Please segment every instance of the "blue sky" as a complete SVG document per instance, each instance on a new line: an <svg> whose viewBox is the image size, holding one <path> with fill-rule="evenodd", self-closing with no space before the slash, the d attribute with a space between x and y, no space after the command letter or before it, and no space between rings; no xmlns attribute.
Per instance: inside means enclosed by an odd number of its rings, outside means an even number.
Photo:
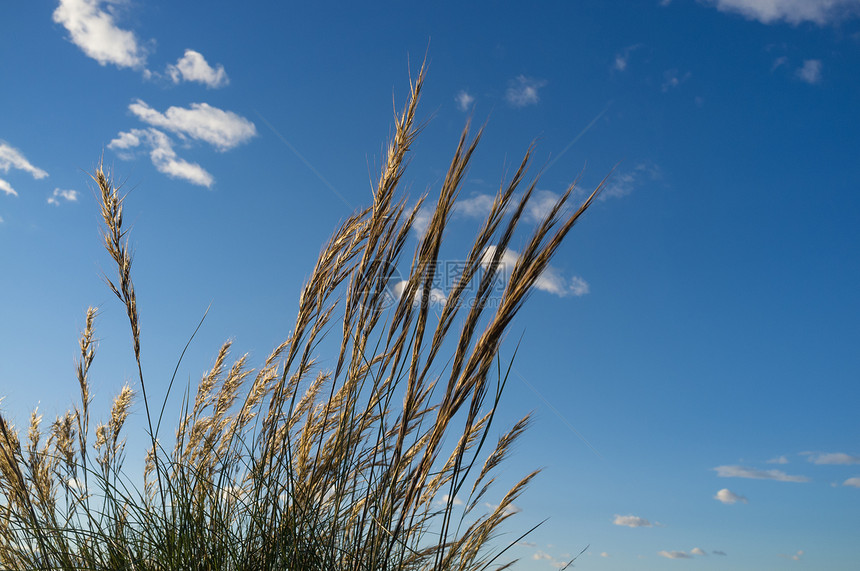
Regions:
<svg viewBox="0 0 860 571"><path fill-rule="evenodd" d="M224 339L259 361L288 334L300 288L325 240L338 222L370 199L371 180L391 125L392 97L399 107L426 51L431 63L420 115L428 120L405 180L410 197L435 193L467 117L488 125L450 229L451 252L471 237L487 199L537 138L535 173L543 167L534 215L581 173L582 190L591 189L618 163L605 193L575 230L514 325L512 336L524 335L502 411L508 423L534 409L537 419L504 474L512 479L539 465L546 470L520 502L508 538L548 516L549 521L513 550L526 570L550 569L587 547L574 568L601 570L656 569L856 569L860 526L860 302L856 291L860 278L860 0L662 0L458 3L174 3L136 0L3 3L0 25L0 388L3 411L21 423L33 405L51 419L77 397L72 364L87 305L98 305L100 350L92 373L97 407L104 411L124 380L135 378L123 311L99 277L110 266L99 246L97 211L87 176L102 155L128 188L127 216L134 225L135 276L142 318L144 363L153 393L162 391L185 342L210 303L211 310L179 376L193 382L210 364Z"/></svg>

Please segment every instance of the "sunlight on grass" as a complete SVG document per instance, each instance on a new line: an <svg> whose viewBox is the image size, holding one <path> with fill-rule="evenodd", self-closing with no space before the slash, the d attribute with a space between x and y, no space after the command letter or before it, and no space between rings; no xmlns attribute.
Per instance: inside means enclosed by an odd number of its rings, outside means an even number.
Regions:
<svg viewBox="0 0 860 571"><path fill-rule="evenodd" d="M0 416L0 565L4 569L252 570L277 569L498 569L511 540L499 545L494 541L517 499L538 472L525 473L507 492L491 491L496 473L529 423L528 415L507 429L496 442L487 441L509 370L499 357L503 335L564 238L598 193L600 186L577 210L565 208L574 185L535 228L500 293L497 287L502 260L536 185L524 182L529 152L510 181L500 189L463 262L460 276L441 304L431 297L442 239L468 165L482 133L472 136L466 124L429 221L392 305L389 287L423 199L410 210L397 191L417 129L414 116L424 80L423 67L396 124L370 207L353 214L332 234L302 292L294 330L256 370L242 356L230 364L230 342L223 344L212 367L183 402L172 446L157 438L163 420L148 390L141 364L140 326L121 196L109 173L99 167L93 175L101 205L105 246L118 271L108 285L127 310L149 435L142 489L136 489L124 469L125 447L122 430L136 394L130 386L121 387L106 422L92 426L88 372L95 357L96 311L88 310L77 369L81 402L44 429L41 417L34 411L25 439ZM315 353L325 335L339 335L337 356L331 371L318 368Z"/></svg>

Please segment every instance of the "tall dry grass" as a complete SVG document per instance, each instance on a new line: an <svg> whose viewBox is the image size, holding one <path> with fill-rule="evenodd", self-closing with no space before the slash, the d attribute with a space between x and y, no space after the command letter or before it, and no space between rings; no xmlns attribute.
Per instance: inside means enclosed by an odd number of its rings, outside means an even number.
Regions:
<svg viewBox="0 0 860 571"><path fill-rule="evenodd" d="M123 467L125 454L122 430L136 394L129 385L119 390L107 421L91 427L89 368L95 357L95 310L88 310L77 369L81 402L45 428L34 411L25 439L0 416L0 565L3 569L218 570L293 570L466 569L505 568L499 557L513 541L494 542L512 512L511 506L538 472L525 473L491 510L484 508L499 468L530 421L528 415L491 442L494 418L508 374L498 355L505 334L541 273L600 188L572 212L567 207L573 184L532 233L502 290L497 288L502 256L519 225L537 182L525 182L530 149L509 182L501 187L464 260L461 273L442 307L434 309L431 298L443 237L472 155L482 135L464 128L426 229L413 253L401 297L390 307L390 284L423 200L410 209L397 191L418 128L414 119L425 76L423 67L399 116L377 181L372 205L347 218L325 245L301 295L292 334L255 371L243 356L230 363L230 342L223 344L211 369L185 398L172 445L158 438L164 407L156 418L142 369L139 319L121 194L109 175L100 166L93 175L101 205L105 246L118 271L108 284L127 311L150 439L141 489ZM339 336L337 355L330 371L316 366L315 353L326 334Z"/></svg>

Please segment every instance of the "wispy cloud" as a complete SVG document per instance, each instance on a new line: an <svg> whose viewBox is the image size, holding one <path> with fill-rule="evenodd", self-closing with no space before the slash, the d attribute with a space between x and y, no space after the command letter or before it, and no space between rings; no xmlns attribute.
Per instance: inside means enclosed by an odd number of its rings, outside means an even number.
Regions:
<svg viewBox="0 0 860 571"><path fill-rule="evenodd" d="M506 93L506 101L513 106L519 108L537 104L540 100L538 91L548 83L544 80L539 80L521 75L511 81Z"/></svg>
<svg viewBox="0 0 860 571"><path fill-rule="evenodd" d="M522 512L522 509L520 507L512 503L503 509L503 515L511 515ZM499 508L500 504L493 504L489 502L485 502L485 506L489 511L494 511Z"/></svg>
<svg viewBox="0 0 860 571"><path fill-rule="evenodd" d="M573 562L566 559L558 559L542 550L538 550L532 555L532 559L536 561L546 561L550 565L557 569L565 569ZM600 555L608 558L608 554L605 553ZM565 554L561 557L565 557L569 554Z"/></svg>
<svg viewBox="0 0 860 571"><path fill-rule="evenodd" d="M152 108L140 99L129 105L129 110L142 121L155 127L159 127L172 132L183 138L187 137L209 143L219 151L226 151L248 141L257 134L255 125L247 119L233 112L223 110L205 103L192 103L189 108L171 106L163 114Z"/></svg>
<svg viewBox="0 0 860 571"><path fill-rule="evenodd" d="M771 67L771 72L773 72L779 68L788 64L788 56L780 56L775 59Z"/></svg>
<svg viewBox="0 0 860 571"><path fill-rule="evenodd" d="M778 457L777 457L767 460L767 463L784 465L789 463L789 461L786 456L782 455Z"/></svg>
<svg viewBox="0 0 860 571"><path fill-rule="evenodd" d="M803 550L799 550L794 554L790 555L784 554L778 554L779 558L780 557L797 561L801 560L805 552Z"/></svg>
<svg viewBox="0 0 860 571"><path fill-rule="evenodd" d="M703 556L707 555L705 551L700 548L696 547L697 548L693 548L690 552L690 554L695 555L699 555Z"/></svg>
<svg viewBox="0 0 860 571"><path fill-rule="evenodd" d="M567 278L563 277L560 272L551 266L547 266L543 273L539 276L534 285L536 289L547 292L560 297L571 295L579 297L588 294L590 290L589 284L582 278L578 276ZM507 249L502 253L498 270L504 275L509 275L519 259L519 255L515 250ZM489 265L496 251L496 246L488 246L483 255L482 262L485 266Z"/></svg>
<svg viewBox="0 0 860 571"><path fill-rule="evenodd" d="M860 488L860 477L853 477L844 481L842 485L845 486Z"/></svg>
<svg viewBox="0 0 860 571"><path fill-rule="evenodd" d="M414 217L411 229L417 239L422 239L426 232L431 221L432 213L427 206L420 208Z"/></svg>
<svg viewBox="0 0 860 571"><path fill-rule="evenodd" d="M796 70L795 75L798 79L810 84L815 84L820 83L821 79L822 61L814 59L808 59L810 60L805 60L802 66Z"/></svg>
<svg viewBox="0 0 860 571"><path fill-rule="evenodd" d="M201 83L211 88L219 88L229 84L229 79L222 64L211 67L202 54L194 50L186 49L184 55L174 64L168 65L166 72L173 82L178 84L183 81Z"/></svg>
<svg viewBox="0 0 860 571"><path fill-rule="evenodd" d="M613 525L624 526L633 528L644 527L652 527L653 525L650 521L644 518L632 515L628 515L624 516L616 514L613 521Z"/></svg>
<svg viewBox="0 0 860 571"><path fill-rule="evenodd" d="M464 112L467 111L475 100L475 98L465 90L460 90L455 97L458 109Z"/></svg>
<svg viewBox="0 0 860 571"><path fill-rule="evenodd" d="M495 200L495 196L490 194L478 194L469 198L456 201L454 208L455 213L469 217L480 218L484 218L488 215Z"/></svg>
<svg viewBox="0 0 860 571"><path fill-rule="evenodd" d="M860 464L860 456L845 454L847 453L813 453L808 456L808 460L813 463L819 465L845 465Z"/></svg>
<svg viewBox="0 0 860 571"><path fill-rule="evenodd" d="M833 24L860 14L860 0L705 0L709 4L713 5L720 11L740 14L746 18L766 24L785 22L796 25L805 22L809 22L821 25Z"/></svg>
<svg viewBox="0 0 860 571"><path fill-rule="evenodd" d="M431 288L429 295L429 303L442 306L447 302L447 298L444 292L438 288ZM397 301L402 297L408 284L407 280L402 280L391 286L391 293ZM413 295L413 305L420 305L422 297L422 292L419 288Z"/></svg>
<svg viewBox="0 0 860 571"><path fill-rule="evenodd" d="M632 169L615 171L609 179L603 189L598 199L602 201L614 198L621 198L629 195L648 181L656 181L662 178L662 173L659 167L649 162L645 161L637 164ZM530 222L541 222L560 199L562 194L547 190L536 190L532 195L524 212L524 219ZM495 200L495 194L479 193L458 201L455 205L455 214L476 218L484 218L488 215ZM571 202L585 199L588 193L577 186L572 195ZM563 217L572 213L574 207L568 203L558 214ZM516 196L514 202L519 200L521 196Z"/></svg>
<svg viewBox="0 0 860 571"><path fill-rule="evenodd" d="M197 163L192 163L178 157L174 150L170 138L163 132L153 128L146 129L133 129L128 132L122 132L108 144L108 148L119 151L119 156L124 159L129 159L134 155L126 152L139 146L148 148L151 161L158 171L171 177L181 179L196 185L210 187L214 181L214 177Z"/></svg>
<svg viewBox="0 0 860 571"><path fill-rule="evenodd" d="M727 553L723 551L719 550L714 550L713 549L712 554L720 556L727 556Z"/></svg>
<svg viewBox="0 0 860 571"><path fill-rule="evenodd" d="M117 12L124 2L117 0L60 0L59 5L53 13L53 21L60 24L69 32L70 40L88 56L102 65L113 64L120 68L142 68L146 61L146 52L133 32L119 28L116 23Z"/></svg>
<svg viewBox="0 0 860 571"><path fill-rule="evenodd" d="M726 465L724 466L719 466L714 469L719 477L733 477L755 479L764 479L788 482L797 482L801 483L811 481L808 477L802 476L789 475L779 470L760 470L734 465Z"/></svg>
<svg viewBox="0 0 860 571"><path fill-rule="evenodd" d="M626 71L631 54L642 46L639 44L635 44L625 48L616 54L614 61L613 68L618 71Z"/></svg>
<svg viewBox="0 0 860 571"><path fill-rule="evenodd" d="M0 140L0 168L4 173L8 173L12 169L21 170L30 174L35 179L41 179L47 177L48 173L29 162L21 152L4 141ZM8 181L0 179L0 188L5 194L10 195L17 196L17 193Z"/></svg>
<svg viewBox="0 0 860 571"><path fill-rule="evenodd" d="M656 181L662 178L661 168L649 162L641 162L630 170L624 170L613 173L599 196L599 200L605 200L613 198L621 198L631 194L646 181Z"/></svg>
<svg viewBox="0 0 860 571"><path fill-rule="evenodd" d="M456 506L460 506L464 505L464 503L459 497L455 496L453 500L452 505ZM450 496L449 494L445 494L442 498L442 502L447 504L449 500Z"/></svg>
<svg viewBox="0 0 860 571"><path fill-rule="evenodd" d="M692 555L686 552L682 551L667 551L663 550L658 552L657 555L663 557L671 559L692 559L693 557Z"/></svg>
<svg viewBox="0 0 860 571"><path fill-rule="evenodd" d="M57 188L55 188L52 194L47 199L47 203L53 205L58 206L61 204L61 200L68 202L77 202L79 194L77 190L68 190Z"/></svg>
<svg viewBox="0 0 860 571"><path fill-rule="evenodd" d="M736 494L728 489L725 488L718 491L714 498L718 500L724 504L734 504L738 502L748 503L748 499L746 497Z"/></svg>
<svg viewBox="0 0 860 571"><path fill-rule="evenodd" d="M670 90L678 87L685 82L691 77L691 73L687 72L683 74L679 74L679 70L675 69L665 70L663 77L663 82L661 86L661 89L664 93Z"/></svg>

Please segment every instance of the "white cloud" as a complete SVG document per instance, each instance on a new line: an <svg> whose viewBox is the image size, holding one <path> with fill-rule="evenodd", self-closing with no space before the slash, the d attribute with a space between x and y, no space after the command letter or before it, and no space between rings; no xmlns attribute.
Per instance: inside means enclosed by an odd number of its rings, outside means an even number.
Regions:
<svg viewBox="0 0 860 571"><path fill-rule="evenodd" d="M80 480L74 479L76 478L72 478L67 481L67 485L71 488L77 490L85 490L84 482Z"/></svg>
<svg viewBox="0 0 860 571"><path fill-rule="evenodd" d="M844 481L842 485L844 486L848 486L860 488L860 477L853 477Z"/></svg>
<svg viewBox="0 0 860 571"><path fill-rule="evenodd" d="M653 525L649 520L633 515L628 515L624 516L616 514L612 524L620 526L625 526L633 528L642 527L652 527Z"/></svg>
<svg viewBox="0 0 860 571"><path fill-rule="evenodd" d="M690 554L694 555L698 555L705 556L706 552L700 548L696 547L697 548L693 548L690 552Z"/></svg>
<svg viewBox="0 0 860 571"><path fill-rule="evenodd" d="M455 213L477 218L484 218L489 215L496 196L488 194L479 194L466 199L458 200L455 204L454 209Z"/></svg>
<svg viewBox="0 0 860 571"><path fill-rule="evenodd" d="M443 307L447 300L445 293L441 289L435 288L431 288L429 295L429 301L431 305L435 304ZM398 282L391 287L391 292L394 297L399 300L402 296L409 281L403 280ZM420 305L422 292L419 290L413 294L413 305Z"/></svg>
<svg viewBox="0 0 860 571"><path fill-rule="evenodd" d="M751 20L757 20L762 23L767 24L777 23L783 21L796 25L805 22L810 22L820 25L834 23L860 13L860 0L706 0L720 11L737 13Z"/></svg>
<svg viewBox="0 0 860 571"><path fill-rule="evenodd" d="M167 135L155 129L150 129L152 149L150 155L151 161L158 171L171 177L185 180L193 184L210 187L214 181L214 177L198 164L189 162L178 158Z"/></svg>
<svg viewBox="0 0 860 571"><path fill-rule="evenodd" d="M205 103L192 103L190 108L171 107L163 114L153 109L141 100L137 100L128 107L140 120L153 126L164 128L177 134L181 137L188 137L209 143L220 151L225 151L244 143L256 135L255 125L244 117L229 111L225 111Z"/></svg>
<svg viewBox="0 0 860 571"><path fill-rule="evenodd" d="M133 32L119 28L115 23L116 7L122 4L122 0L61 0L53 15L53 21L64 26L69 33L71 41L81 49L86 55L104 65L113 64L120 68L141 68L145 64L146 54Z"/></svg>
<svg viewBox="0 0 860 571"><path fill-rule="evenodd" d="M767 463L784 465L789 463L789 461L786 456L783 455L778 457L767 460Z"/></svg>
<svg viewBox="0 0 860 571"><path fill-rule="evenodd" d="M746 497L736 494L725 488L718 491L714 498L725 504L733 504L738 502L749 503Z"/></svg>
<svg viewBox="0 0 860 571"><path fill-rule="evenodd" d="M515 107L523 107L539 103L539 89L543 87L548 83L544 80L538 80L521 75L511 82L506 92L506 99L508 103Z"/></svg>
<svg viewBox="0 0 860 571"><path fill-rule="evenodd" d="M66 190L58 188L55 188L51 196L48 197L47 202L48 203L59 207L61 199L70 202L77 202L79 193L75 190Z"/></svg>
<svg viewBox="0 0 860 571"><path fill-rule="evenodd" d="M767 479L788 482L808 482L811 480L804 476L799 476L789 475L779 470L759 470L736 465L734 466L719 466L714 469L719 477L734 477L756 479Z"/></svg>
<svg viewBox="0 0 860 571"><path fill-rule="evenodd" d="M561 195L548 190L539 190L533 193L532 197L526 205L525 214L526 220L533 222L540 222L549 214L561 198ZM567 203L560 213L562 217L571 213L572 207Z"/></svg>
<svg viewBox="0 0 860 571"><path fill-rule="evenodd" d="M149 148L151 161L158 171L171 177L185 180L193 184L209 187L214 183L214 177L197 163L192 163L177 157L170 139L165 133L153 128L146 129L134 129L129 132L122 132L108 144L108 148L125 150L144 145ZM127 159L131 156L126 153L120 153L120 158Z"/></svg>
<svg viewBox="0 0 860 571"><path fill-rule="evenodd" d="M609 553L604 551L599 555L604 558L609 558L610 556L610 554Z"/></svg>
<svg viewBox="0 0 860 571"><path fill-rule="evenodd" d="M805 82L811 84L818 84L821 80L821 72L822 64L820 60L811 59L809 60L804 60L803 66L797 69L795 73L796 77Z"/></svg>
<svg viewBox="0 0 860 571"><path fill-rule="evenodd" d="M682 551L664 551L666 550L657 552L659 556L671 559L691 559L692 555Z"/></svg>
<svg viewBox="0 0 860 571"><path fill-rule="evenodd" d="M41 179L48 176L47 172L31 164L18 149L13 147L4 141L0 140L0 168L4 173L8 173L11 169L22 170L31 174L34 179ZM16 192L10 183L0 178L0 189L8 195L18 196Z"/></svg>
<svg viewBox="0 0 860 571"><path fill-rule="evenodd" d="M818 465L843 465L860 464L860 456L856 456L843 453L817 453L809 456L808 460Z"/></svg>
<svg viewBox="0 0 860 571"><path fill-rule="evenodd" d="M222 64L217 64L215 68L211 67L205 59L203 55L194 50L186 49L183 57L178 60L176 64L168 65L166 71L175 84L182 81L202 83L211 88L217 88L225 86L229 83L229 79Z"/></svg>
<svg viewBox="0 0 860 571"><path fill-rule="evenodd" d="M455 496L453 502L452 506L459 506L464 505L464 503L459 497ZM447 504L449 500L450 496L449 494L445 494L442 498L442 503Z"/></svg>
<svg viewBox="0 0 860 571"><path fill-rule="evenodd" d="M0 140L0 170L7 173L12 169L22 170L31 174L36 179L41 179L48 176L47 172L31 164L24 156L21 152L4 141ZM14 191L6 192L10 194L16 194Z"/></svg>
<svg viewBox="0 0 860 571"><path fill-rule="evenodd" d="M411 229L419 240L423 237L427 230L431 221L432 214L426 206L419 209L414 218Z"/></svg>
<svg viewBox="0 0 860 571"><path fill-rule="evenodd" d="M554 267L547 266L535 282L534 288L562 297L573 295L578 297L588 294L590 289L588 284L582 277L574 276L565 279ZM507 249L501 255L499 266L499 272L504 275L510 274L519 259L519 255L515 250ZM482 262L485 267L489 265L496 250L496 246L488 246L483 255Z"/></svg>
<svg viewBox="0 0 860 571"><path fill-rule="evenodd" d="M17 193L11 185L11 184L4 180L0 178L0 190L4 192L9 195L17 196Z"/></svg>
<svg viewBox="0 0 860 571"><path fill-rule="evenodd" d="M460 90L455 97L458 109L465 112L470 108L475 99L474 97L464 90Z"/></svg>

